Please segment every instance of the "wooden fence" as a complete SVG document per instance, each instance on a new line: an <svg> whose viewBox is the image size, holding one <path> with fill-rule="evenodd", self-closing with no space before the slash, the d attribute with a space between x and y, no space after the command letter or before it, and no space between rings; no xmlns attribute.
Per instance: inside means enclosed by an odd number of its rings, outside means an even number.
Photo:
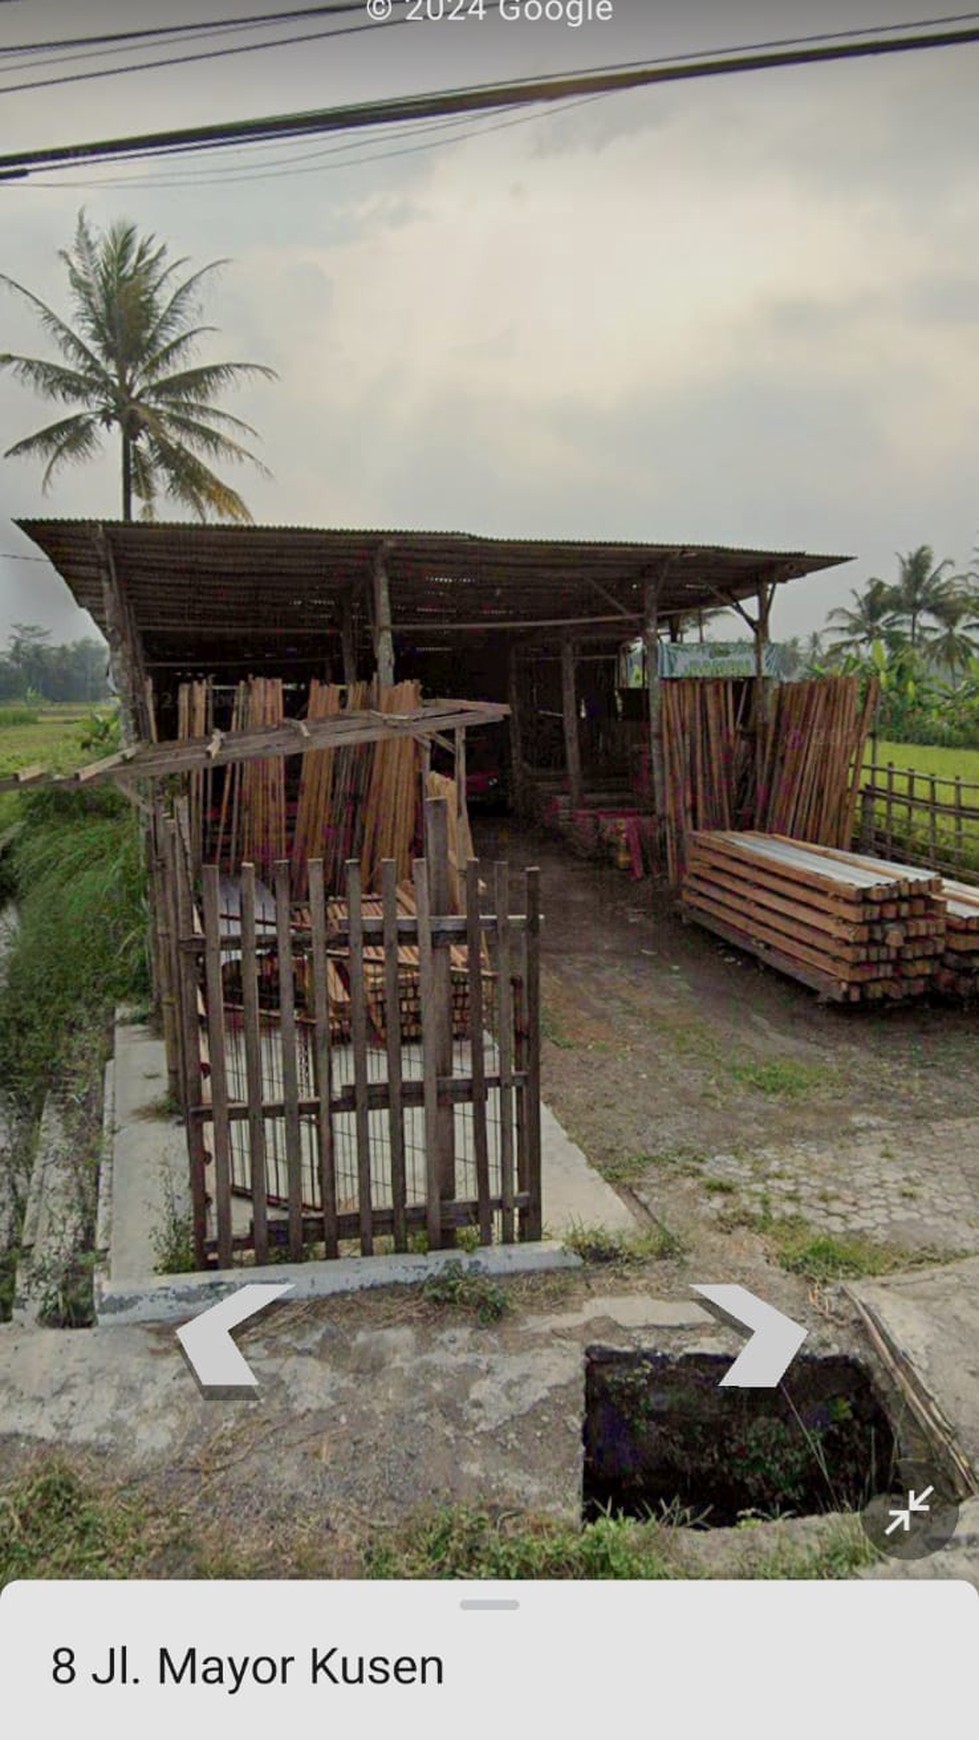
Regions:
<svg viewBox="0 0 979 1740"><path fill-rule="evenodd" d="M309 900L298 909L291 899L289 862L278 862L269 889L249 864L235 881L205 865L196 901L189 841L178 819L155 821L155 957L162 965L164 1029L187 1125L197 1266L229 1267L249 1252L260 1265L277 1251L292 1260L374 1252L380 1239L396 1250L449 1247L461 1227L475 1227L481 1244L541 1237L538 873L523 873L519 914L511 914L509 866L465 865L465 913L451 912L446 801L426 805L426 858L415 861L410 883L398 885L394 861L383 862L379 895L364 893L359 862L348 863L344 900L327 895L321 861L309 863Z"/></svg>
<svg viewBox="0 0 979 1740"><path fill-rule="evenodd" d="M892 762L865 766L860 802L858 843L861 849L878 855L932 868L968 881L979 882L979 784L903 768Z"/></svg>

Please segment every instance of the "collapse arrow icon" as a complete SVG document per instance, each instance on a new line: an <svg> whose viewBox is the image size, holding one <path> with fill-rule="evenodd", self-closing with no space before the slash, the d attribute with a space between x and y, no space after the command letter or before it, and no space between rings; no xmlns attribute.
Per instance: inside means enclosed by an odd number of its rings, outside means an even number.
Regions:
<svg viewBox="0 0 979 1740"><path fill-rule="evenodd" d="M909 1493L909 1503L906 1509L890 1509L888 1515L894 1519L885 1531L885 1536L889 1536L900 1527L906 1533L910 1532L911 1517L913 1513L926 1513L930 1511L928 1500L934 1492L934 1487L930 1485L919 1495L912 1489Z"/></svg>
<svg viewBox="0 0 979 1740"><path fill-rule="evenodd" d="M258 1381L231 1337L231 1331L265 1308L277 1298L293 1290L293 1283L268 1284L250 1283L238 1289L176 1331L177 1337L205 1395L250 1395L258 1386Z"/></svg>
<svg viewBox="0 0 979 1740"><path fill-rule="evenodd" d="M773 1388L779 1384L786 1370L807 1337L808 1331L736 1283L693 1287L726 1321L753 1330L752 1338L720 1381L720 1387Z"/></svg>

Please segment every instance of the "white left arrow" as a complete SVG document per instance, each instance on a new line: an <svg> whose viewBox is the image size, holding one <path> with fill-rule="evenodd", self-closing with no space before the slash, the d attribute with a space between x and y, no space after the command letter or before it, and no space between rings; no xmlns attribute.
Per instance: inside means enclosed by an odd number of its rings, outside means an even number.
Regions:
<svg viewBox="0 0 979 1740"><path fill-rule="evenodd" d="M808 1331L736 1283L715 1285L696 1285L692 1288L713 1305L725 1318L753 1331L752 1338L719 1383L722 1387L774 1388L779 1384L787 1368L807 1337Z"/></svg>
<svg viewBox="0 0 979 1740"><path fill-rule="evenodd" d="M252 1283L241 1287L175 1332L203 1390L254 1390L259 1382L231 1337L231 1331L266 1307L275 1299L293 1290L293 1283L277 1284Z"/></svg>

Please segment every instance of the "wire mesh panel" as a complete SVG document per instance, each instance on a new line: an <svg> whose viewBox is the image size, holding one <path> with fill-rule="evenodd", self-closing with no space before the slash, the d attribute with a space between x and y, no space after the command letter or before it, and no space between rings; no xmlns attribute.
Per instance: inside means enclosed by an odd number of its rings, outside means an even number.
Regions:
<svg viewBox="0 0 979 1740"><path fill-rule="evenodd" d="M285 1246L291 1258L374 1251L378 1238L403 1251L420 1239L431 1247L451 1245L460 1227L477 1228L481 1244L541 1236L537 872L524 873L519 912L512 915L508 867L465 867L464 913L447 911L446 879L430 853L415 864L412 883L398 882L393 860L382 865L380 893L362 893L359 864L348 865L346 899L325 896L321 866L311 863L309 901L298 907L290 904L288 865L277 865L272 891L245 865L239 886L205 869L203 956L209 967L202 1027L210 1090L200 1111L215 1164L209 1169L210 1219L239 1251ZM434 849L439 852L439 800L432 800Z"/></svg>

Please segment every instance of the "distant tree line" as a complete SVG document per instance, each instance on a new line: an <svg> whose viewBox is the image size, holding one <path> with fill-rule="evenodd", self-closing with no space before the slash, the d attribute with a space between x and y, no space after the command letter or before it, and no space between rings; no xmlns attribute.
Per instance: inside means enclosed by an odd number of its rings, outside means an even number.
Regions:
<svg viewBox="0 0 979 1740"><path fill-rule="evenodd" d="M898 557L898 574L892 583L875 576L851 593L852 604L830 611L825 629L795 644L801 674L837 671L875 675L882 695L877 721L880 734L893 740L966 746L979 745L979 547L974 553L972 567L960 573L951 559L936 561L931 546L923 545Z"/></svg>
<svg viewBox="0 0 979 1740"><path fill-rule="evenodd" d="M88 638L66 643L52 643L50 631L34 624L13 624L4 653L0 657L0 702L27 701L101 703L110 697L107 649L101 640Z"/></svg>

